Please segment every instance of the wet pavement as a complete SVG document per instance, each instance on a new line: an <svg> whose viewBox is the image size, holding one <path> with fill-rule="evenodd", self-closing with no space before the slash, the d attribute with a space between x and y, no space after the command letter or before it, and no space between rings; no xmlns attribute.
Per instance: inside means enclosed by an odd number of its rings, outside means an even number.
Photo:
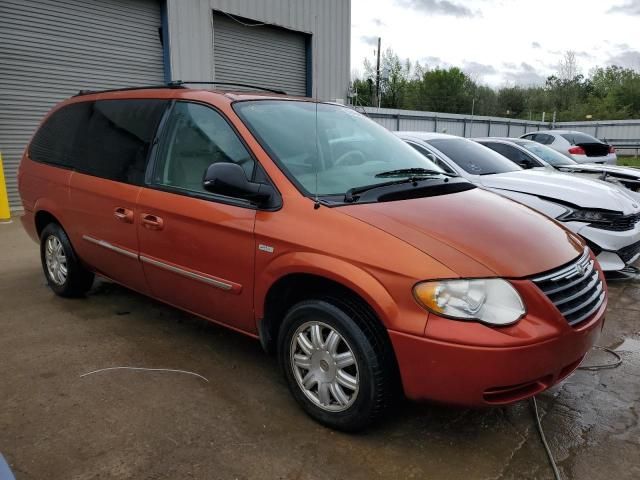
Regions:
<svg viewBox="0 0 640 480"><path fill-rule="evenodd" d="M256 341L202 321L110 283L98 283L87 299L71 300L55 297L45 285L37 247L23 232L18 222L0 226L0 449L19 480L26 479L328 479L426 478L441 479L540 479L553 478L528 402L486 410L470 410L404 402L381 424L359 435L348 435L327 430L305 417L291 398L272 358L264 354ZM619 368L595 372L579 371L538 398L544 430L565 479L640 479L640 280L611 283L609 312L600 344L616 349L625 361ZM210 383L193 376L176 373L110 371L79 378L85 372L115 366L184 369L202 374ZM584 363L602 363L612 360L604 352L594 351Z"/></svg>

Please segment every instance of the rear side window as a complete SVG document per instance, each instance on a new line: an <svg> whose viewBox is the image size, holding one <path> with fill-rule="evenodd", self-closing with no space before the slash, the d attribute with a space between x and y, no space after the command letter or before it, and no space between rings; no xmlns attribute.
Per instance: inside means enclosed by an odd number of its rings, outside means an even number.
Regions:
<svg viewBox="0 0 640 480"><path fill-rule="evenodd" d="M589 135L583 133L577 132L571 133L561 134L562 137L568 141L573 145L578 145L588 143L602 143L601 141Z"/></svg>
<svg viewBox="0 0 640 480"><path fill-rule="evenodd" d="M534 162L538 167L540 162L535 161L526 154L517 148L506 144L491 142L482 142L481 144L493 150L517 164L528 161Z"/></svg>
<svg viewBox="0 0 640 480"><path fill-rule="evenodd" d="M74 145L74 156L75 168L84 173L116 181L139 185L143 183L149 150L157 126L167 105L166 100L141 99L139 100L108 100L94 102L89 123L80 126L77 140Z"/></svg>
<svg viewBox="0 0 640 480"><path fill-rule="evenodd" d="M108 100L70 104L54 112L37 132L30 146L29 153L32 160L69 168L91 175L117 181L139 185L143 183L149 149L157 126L168 103L164 100L142 99L138 100Z"/></svg>
<svg viewBox="0 0 640 480"><path fill-rule="evenodd" d="M74 143L77 137L77 132L81 125L87 125L91 115L92 103L86 102L71 104L63 107L51 114L34 136L29 148L29 155L32 160L53 165L70 168L74 168Z"/></svg>
<svg viewBox="0 0 640 480"><path fill-rule="evenodd" d="M546 145L553 143L554 139L555 138L551 135L545 134L538 134L535 136L535 140L539 143Z"/></svg>

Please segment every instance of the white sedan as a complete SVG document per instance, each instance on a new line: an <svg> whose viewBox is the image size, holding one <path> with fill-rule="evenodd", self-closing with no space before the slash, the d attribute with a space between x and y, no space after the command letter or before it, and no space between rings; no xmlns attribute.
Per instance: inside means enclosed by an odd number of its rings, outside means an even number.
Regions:
<svg viewBox="0 0 640 480"><path fill-rule="evenodd" d="M616 165L617 161L616 151L614 147L591 136L582 132L567 130L548 130L529 133L521 136L520 138L531 140L542 144L554 149L574 160L578 163L592 163Z"/></svg>
<svg viewBox="0 0 640 480"><path fill-rule="evenodd" d="M543 168L525 170L494 151L468 139L444 134L420 132L393 132L418 151L430 159L446 172L459 175L481 187L524 204L562 223L566 228L583 237L598 259L603 270L624 273L633 262L640 258L640 202L624 189L601 181L588 179Z"/></svg>

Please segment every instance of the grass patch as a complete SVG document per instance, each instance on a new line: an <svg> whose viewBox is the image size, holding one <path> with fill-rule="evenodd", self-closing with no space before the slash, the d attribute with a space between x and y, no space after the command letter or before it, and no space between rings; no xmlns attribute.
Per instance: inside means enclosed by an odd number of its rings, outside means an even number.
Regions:
<svg viewBox="0 0 640 480"><path fill-rule="evenodd" d="M640 157L630 156L618 156L617 163L618 165L623 166L640 167Z"/></svg>

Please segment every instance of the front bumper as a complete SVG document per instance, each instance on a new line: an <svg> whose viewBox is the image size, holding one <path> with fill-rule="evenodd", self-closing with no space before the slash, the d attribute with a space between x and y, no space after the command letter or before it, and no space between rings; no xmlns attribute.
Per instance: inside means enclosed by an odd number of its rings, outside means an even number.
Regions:
<svg viewBox="0 0 640 480"><path fill-rule="evenodd" d="M566 222L565 224L568 228L581 236L594 246L597 253L597 258L603 271L617 271L634 262L640 257L640 222L635 225L634 229L625 231L613 231L598 229L582 223L574 222Z"/></svg>
<svg viewBox="0 0 640 480"><path fill-rule="evenodd" d="M458 322L430 315L424 338L389 330L390 338L395 351L404 390L407 397L416 400L426 400L471 407L508 404L530 397L556 384L575 370L596 341L602 330L607 301L591 317L572 328L541 292L534 293L527 300L528 314L514 326L498 328L485 326L472 322ZM522 294L521 286L530 290L531 286L522 282L513 282ZM468 344L461 341L464 337L468 338Z"/></svg>

